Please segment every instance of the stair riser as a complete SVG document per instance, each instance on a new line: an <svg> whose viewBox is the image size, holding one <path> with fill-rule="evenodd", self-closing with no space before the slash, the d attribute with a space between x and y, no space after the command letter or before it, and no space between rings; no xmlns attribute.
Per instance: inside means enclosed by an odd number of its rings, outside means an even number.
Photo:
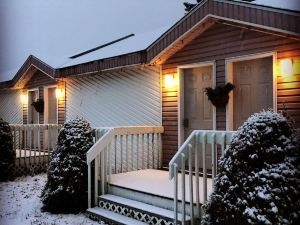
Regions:
<svg viewBox="0 0 300 225"><path fill-rule="evenodd" d="M122 215L125 216L147 223L151 225L174 225L173 220L173 219L168 218L141 210L136 208L134 208L107 200L108 199L102 199L100 196L99 201L99 207Z"/></svg>
<svg viewBox="0 0 300 225"><path fill-rule="evenodd" d="M108 189L108 193L130 199L142 202L148 204L174 211L174 203L173 199L164 198L159 196L155 196L150 194L140 192L124 188L111 185L110 185ZM186 202L186 211L187 215L190 215L190 204ZM200 211L198 214L197 212L197 208L198 207L194 206L194 214L197 218L199 214L200 213L201 214L201 205L200 207ZM181 211L182 205L180 202L178 205L179 211Z"/></svg>

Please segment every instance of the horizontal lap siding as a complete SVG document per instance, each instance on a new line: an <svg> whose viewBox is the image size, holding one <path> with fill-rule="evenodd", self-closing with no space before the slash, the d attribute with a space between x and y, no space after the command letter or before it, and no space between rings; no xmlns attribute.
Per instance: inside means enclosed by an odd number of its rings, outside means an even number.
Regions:
<svg viewBox="0 0 300 225"><path fill-rule="evenodd" d="M8 90L6 91L0 91L0 118L1 118L5 121L12 124L22 124L22 107L20 98L21 94L21 90Z"/></svg>
<svg viewBox="0 0 300 225"><path fill-rule="evenodd" d="M66 113L67 119L71 119L77 116L85 118L94 126L109 126L161 125L161 100L160 77L160 71L159 67L147 67L137 66L135 67L125 68L103 73L98 75L80 76L66 79Z"/></svg>
<svg viewBox="0 0 300 225"><path fill-rule="evenodd" d="M162 75L173 73L177 73L177 67L186 64L210 61L215 61L216 67L216 84L221 85L225 83L225 59L227 58L274 51L278 52L278 58L289 57L299 58L300 54L300 42L295 40L244 29L217 23L184 47L166 61L162 66ZM178 149L178 129L177 90L170 91L162 87L163 117L163 125L166 131L163 137L164 161L164 166L168 163ZM299 110L300 100L300 74L293 76L292 81L283 81L279 76L278 81L278 109L282 109L283 100L288 110L295 120L299 128L300 116ZM218 130L226 130L226 108L218 108L216 114L216 124ZM176 97L177 98L170 98L169 94Z"/></svg>

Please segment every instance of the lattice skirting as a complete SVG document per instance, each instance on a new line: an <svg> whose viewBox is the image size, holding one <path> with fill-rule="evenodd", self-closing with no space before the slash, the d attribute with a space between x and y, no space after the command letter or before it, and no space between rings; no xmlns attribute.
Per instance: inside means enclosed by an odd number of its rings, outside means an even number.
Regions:
<svg viewBox="0 0 300 225"><path fill-rule="evenodd" d="M27 158L16 159L15 168L15 176L20 176L33 175L47 172L48 166L48 156L43 156L45 157L38 159L37 156L35 160L34 161L32 157L31 160L28 156Z"/></svg>
<svg viewBox="0 0 300 225"><path fill-rule="evenodd" d="M135 219L149 224L152 225L174 225L174 224L173 220L168 220L168 218L161 218L143 211L139 211L135 209L125 206L113 203L113 202L99 200L99 207L103 208L110 211Z"/></svg>

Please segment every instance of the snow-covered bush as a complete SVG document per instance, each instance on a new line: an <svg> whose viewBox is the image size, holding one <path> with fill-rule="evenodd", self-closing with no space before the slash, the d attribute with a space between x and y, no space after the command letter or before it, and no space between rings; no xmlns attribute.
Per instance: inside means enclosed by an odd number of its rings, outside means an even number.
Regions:
<svg viewBox="0 0 300 225"><path fill-rule="evenodd" d="M65 123L59 134L57 146L53 153L48 170L48 174L47 176L48 180L42 193L43 210L58 213L78 212L86 208L87 204L87 173L86 154L93 144L92 130L88 122L82 119L76 118Z"/></svg>
<svg viewBox="0 0 300 225"><path fill-rule="evenodd" d="M0 119L0 181L12 180L14 177L15 162L16 154L13 148L13 138L11 130L9 124L6 122L1 118Z"/></svg>
<svg viewBox="0 0 300 225"><path fill-rule="evenodd" d="M239 128L224 156L220 160L220 172L216 178L215 188L208 203L204 206L206 213L203 220L204 224L223 225L244 225L253 224L257 225L286 224L300 224L300 203L299 198L300 194L299 171L299 140L296 136L291 122L288 118L281 114L270 111L265 111L253 115Z"/></svg>

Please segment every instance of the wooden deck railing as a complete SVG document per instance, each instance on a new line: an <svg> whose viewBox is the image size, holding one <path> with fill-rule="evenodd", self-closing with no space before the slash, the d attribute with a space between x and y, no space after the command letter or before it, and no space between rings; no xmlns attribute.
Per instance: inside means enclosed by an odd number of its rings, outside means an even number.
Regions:
<svg viewBox="0 0 300 225"><path fill-rule="evenodd" d="M46 166L49 162L51 153L56 145L58 133L62 126L57 124L10 124L11 129L13 136L13 147L16 153L16 162L15 160L16 167L16 171L17 175L24 175L30 173L42 172L46 170Z"/></svg>
<svg viewBox="0 0 300 225"><path fill-rule="evenodd" d="M170 179L173 179L174 187L174 224L178 224L178 213L181 213L183 218L186 218L187 213L186 204L182 204L186 202L186 193L189 193L189 198L190 206L188 211L191 218L191 224L194 224L195 219L200 217L201 213L200 202L200 198L202 194L202 203L206 203L208 196L207 188L208 189L207 175L208 171L211 172L212 180L216 177L217 171L217 159L218 149L223 156L226 145L230 144L232 138L235 133L234 131L220 131L198 130L194 130L191 134L180 148L169 164ZM181 197L178 193L178 177L180 171L181 185ZM200 186L199 178L203 179L202 188ZM179 208L179 198L181 200L181 211ZM187 170L188 172L188 181L185 180ZM196 212L194 212L194 203L196 206ZM211 185L215 185L213 181ZM185 219L182 220L184 224ZM194 186L196 190L193 190ZM186 190L188 186L188 190Z"/></svg>
<svg viewBox="0 0 300 225"><path fill-rule="evenodd" d="M91 207L92 199L92 179L94 180L94 202L97 202L98 194L98 178L100 178L100 189L102 194L105 194L107 190L107 185L111 174L120 173L143 169L150 168L160 168L162 164L161 135L163 132L163 127L159 126L148 126L146 127L125 127L103 128L96 128L95 130L96 142L87 154L88 174L88 206ZM92 161L94 164L94 177L92 178Z"/></svg>

